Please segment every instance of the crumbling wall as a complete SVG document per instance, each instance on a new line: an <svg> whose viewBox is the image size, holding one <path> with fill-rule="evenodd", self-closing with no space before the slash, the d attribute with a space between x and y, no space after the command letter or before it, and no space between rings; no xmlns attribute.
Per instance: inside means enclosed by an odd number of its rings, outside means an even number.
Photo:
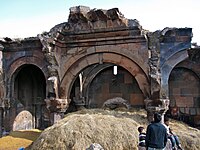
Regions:
<svg viewBox="0 0 200 150"><path fill-rule="evenodd" d="M80 6L76 7L72 7L70 8L70 12L68 20L68 22L65 27L65 29L73 31L85 30L92 29L111 28L119 27L134 26L141 28L140 24L139 23L136 19L134 20L130 20L124 17L124 15L120 12L118 8L113 8L108 10L98 9L91 9L88 7L83 6Z"/></svg>

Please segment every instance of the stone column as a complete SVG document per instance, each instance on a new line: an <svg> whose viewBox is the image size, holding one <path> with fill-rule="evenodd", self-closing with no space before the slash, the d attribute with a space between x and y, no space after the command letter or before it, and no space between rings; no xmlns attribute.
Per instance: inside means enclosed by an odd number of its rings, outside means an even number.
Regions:
<svg viewBox="0 0 200 150"><path fill-rule="evenodd" d="M147 118L149 122L152 122L153 120L153 114L156 112L160 113L162 116L162 122L164 122L164 116L166 112L168 109L169 103L169 99L165 99L155 100L146 99L145 101L145 105L147 112Z"/></svg>
<svg viewBox="0 0 200 150"><path fill-rule="evenodd" d="M84 108L86 104L85 103L85 98L83 96L83 76L81 72L79 75L80 85L80 87L78 86L79 87L75 87L75 97L73 97L73 100L78 110Z"/></svg>
<svg viewBox="0 0 200 150"><path fill-rule="evenodd" d="M4 129L7 131L10 131L11 130L10 117L10 112L11 102L10 104L11 100L8 98L3 98L2 107L4 109L3 116L4 117L3 121L5 121L2 123L7 125L5 127L4 125Z"/></svg>
<svg viewBox="0 0 200 150"><path fill-rule="evenodd" d="M147 117L149 122L153 121L153 114L156 112L160 113L163 117L164 119L164 115L167 110L168 110L169 100L167 97L167 95L165 95L161 92L163 91L162 86L162 76L164 75L161 75L161 58L160 60L161 56L160 39L162 38L160 31L157 31L153 33L150 33L147 35L149 40L148 42L149 52L149 73L151 85L151 93L150 97L145 100L145 104L147 112Z"/></svg>
<svg viewBox="0 0 200 150"><path fill-rule="evenodd" d="M51 113L50 116L50 120L51 124L53 124L57 122L64 117L64 113L65 113L69 105L70 99L60 99L52 97L51 97L47 99L45 99L45 100L47 107L47 108L50 112Z"/></svg>
<svg viewBox="0 0 200 150"><path fill-rule="evenodd" d="M35 128L39 129L40 128L42 127L42 123L41 125L42 121L42 105L43 107L44 103L34 103L35 111Z"/></svg>

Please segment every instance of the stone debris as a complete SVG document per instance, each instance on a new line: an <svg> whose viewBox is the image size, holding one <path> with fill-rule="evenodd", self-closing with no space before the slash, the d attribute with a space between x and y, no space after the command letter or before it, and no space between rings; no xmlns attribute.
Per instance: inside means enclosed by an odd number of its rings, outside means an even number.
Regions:
<svg viewBox="0 0 200 150"><path fill-rule="evenodd" d="M92 143L94 144L91 144L89 148L85 149L88 150L104 150L102 146L101 145L97 143Z"/></svg>
<svg viewBox="0 0 200 150"><path fill-rule="evenodd" d="M130 103L126 100L120 97L114 97L116 98L109 99L105 101L102 107L103 108L108 108L112 110L113 109L119 108L122 107L126 107L128 109L132 108L131 107Z"/></svg>

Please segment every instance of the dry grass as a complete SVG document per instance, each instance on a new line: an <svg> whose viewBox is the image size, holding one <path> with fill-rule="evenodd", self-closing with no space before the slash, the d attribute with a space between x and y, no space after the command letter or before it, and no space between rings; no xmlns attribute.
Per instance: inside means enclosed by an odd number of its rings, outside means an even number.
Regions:
<svg viewBox="0 0 200 150"><path fill-rule="evenodd" d="M200 150L200 130L199 130L195 128L193 128L189 126L184 123L178 121L172 120L171 119L170 125L175 133L177 134L181 142L181 143L185 150Z"/></svg>
<svg viewBox="0 0 200 150"><path fill-rule="evenodd" d="M10 135L2 137L1 139L0 137L0 150L16 150L20 148L21 147L25 147L29 146L32 142L36 140L41 133L41 132L42 131L34 129L36 130L20 131L14 131L10 133Z"/></svg>

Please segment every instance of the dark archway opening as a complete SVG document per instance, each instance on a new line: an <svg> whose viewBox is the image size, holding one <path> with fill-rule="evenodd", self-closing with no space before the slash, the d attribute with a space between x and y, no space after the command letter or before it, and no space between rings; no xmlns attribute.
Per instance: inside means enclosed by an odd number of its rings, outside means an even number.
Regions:
<svg viewBox="0 0 200 150"><path fill-rule="evenodd" d="M80 76L77 76L76 80L75 80L71 90L70 97L71 101L67 110L66 113L71 112L77 111L78 109L77 105L76 104L76 100L77 102L80 97L81 97L80 92Z"/></svg>
<svg viewBox="0 0 200 150"><path fill-rule="evenodd" d="M19 68L15 74L14 83L14 92L13 96L15 101L14 102L15 115L13 116L16 116L21 112L25 110L31 113L32 114L32 118L31 119L30 114L26 116L26 112L25 114L24 112L22 117L16 117L13 123L13 130L26 129L37 128L42 129L46 127L45 122L45 105L44 100L46 96L46 82L45 77L43 73L37 66L33 65L24 65ZM23 119L25 120L27 121L23 121ZM25 123L23 122L27 122L27 124ZM16 119L19 118L18 120Z"/></svg>

